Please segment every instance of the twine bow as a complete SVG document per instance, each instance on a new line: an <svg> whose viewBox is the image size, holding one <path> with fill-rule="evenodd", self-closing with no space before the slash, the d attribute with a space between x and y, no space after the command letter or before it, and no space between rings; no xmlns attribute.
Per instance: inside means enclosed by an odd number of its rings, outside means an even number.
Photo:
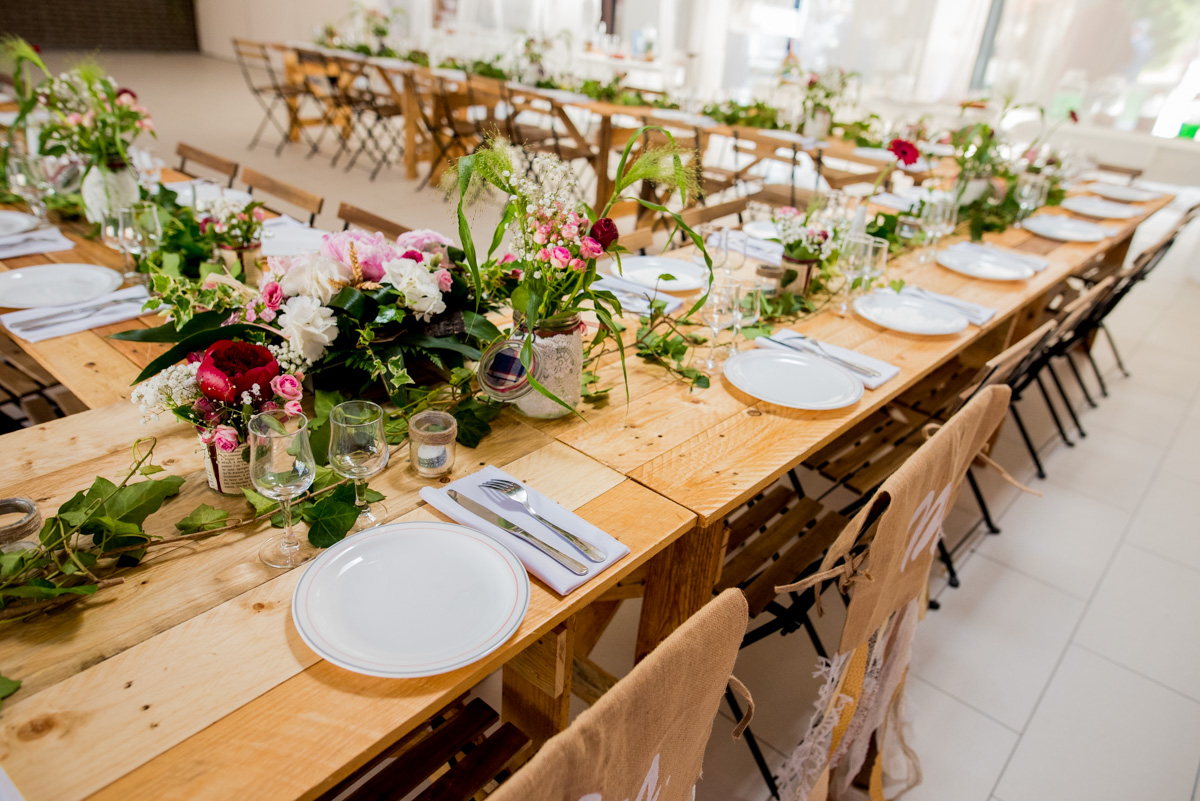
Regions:
<svg viewBox="0 0 1200 801"><path fill-rule="evenodd" d="M818 616L824 616L819 585L826 580L837 578L839 591L846 594L852 584L860 578L869 581L873 580L868 570L859 570L860 565L866 560L869 550L855 556L847 556L843 562L830 569L818 572L791 584L775 586L776 593L791 592L802 592L814 586L814 607Z"/></svg>

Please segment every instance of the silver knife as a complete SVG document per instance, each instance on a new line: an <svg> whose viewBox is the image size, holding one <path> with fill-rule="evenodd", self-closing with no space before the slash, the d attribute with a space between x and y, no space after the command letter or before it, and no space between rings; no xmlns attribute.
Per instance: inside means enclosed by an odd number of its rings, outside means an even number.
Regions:
<svg viewBox="0 0 1200 801"><path fill-rule="evenodd" d="M523 540L547 555L574 574L581 576L588 575L589 571L588 567L502 517L492 510L453 490L448 490L447 494L458 504L472 513Z"/></svg>
<svg viewBox="0 0 1200 801"><path fill-rule="evenodd" d="M42 328L67 322L75 322L73 318L84 319L109 307L133 303L144 304L147 298L139 296L111 300L101 303L76 309L66 310L13 324L10 328L15 331L22 332L37 330Z"/></svg>
<svg viewBox="0 0 1200 801"><path fill-rule="evenodd" d="M816 355L861 375L873 378L881 377L881 373L871 368L841 358L829 353L815 345L813 341L806 338L800 341L805 343L803 347L781 340L766 335L766 340L798 352Z"/></svg>

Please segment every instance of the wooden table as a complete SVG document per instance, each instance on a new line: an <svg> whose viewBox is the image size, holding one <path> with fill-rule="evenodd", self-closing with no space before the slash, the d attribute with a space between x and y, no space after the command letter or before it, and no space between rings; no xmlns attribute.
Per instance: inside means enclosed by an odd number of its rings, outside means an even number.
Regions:
<svg viewBox="0 0 1200 801"><path fill-rule="evenodd" d="M256 552L267 534L265 522L185 545L156 548L142 565L126 573L124 583L29 623L8 624L0 634L0 672L25 682L0 715L0 763L28 801L84 799L308 799L329 788L495 669L505 665L505 716L539 742L566 725L576 614L693 527L695 515L580 453L513 420L502 419L478 450L459 448L455 479L489 463L502 467L627 544L632 554L564 599L533 578L530 611L515 636L482 661L442 676L393 681L352 674L319 659L299 638L290 618L290 600L301 571L283 572L261 565ZM97 475L122 476L134 438L157 434L156 459L170 472L188 477L182 494L149 519L146 530L164 536L201 501L242 513L245 502L216 495L206 487L196 434L180 423L139 426L137 409L127 401L3 436L0 483L5 495L33 497L48 514ZM417 490L430 482L411 473L403 447L387 470L370 484L386 493L392 520L445 519L418 501Z"/></svg>

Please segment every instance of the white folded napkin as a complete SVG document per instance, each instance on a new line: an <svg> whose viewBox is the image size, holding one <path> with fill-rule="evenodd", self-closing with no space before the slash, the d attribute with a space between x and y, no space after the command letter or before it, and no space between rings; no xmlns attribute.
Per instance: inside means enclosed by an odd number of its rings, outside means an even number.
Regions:
<svg viewBox="0 0 1200 801"><path fill-rule="evenodd" d="M683 305L683 299L664 292L660 292L615 275L600 273L597 280L592 284L596 288L606 290L616 295L624 311L636 314L649 314L651 300L660 299L666 303L665 312L671 314Z"/></svg>
<svg viewBox="0 0 1200 801"><path fill-rule="evenodd" d="M15 258L21 256L65 251L74 248L75 244L55 228L45 228L32 231L28 231L0 238L0 260Z"/></svg>
<svg viewBox="0 0 1200 801"><path fill-rule="evenodd" d="M904 197L894 193L886 192L875 195L870 199L870 203L903 212L911 211L917 203L916 200Z"/></svg>
<svg viewBox="0 0 1200 801"><path fill-rule="evenodd" d="M867 389L873 390L895 377L899 372L900 368L889 363L852 350L827 343L821 342L821 346L830 354L844 360L880 372L880 377L869 377L853 371L848 371L862 382ZM819 351L806 343L798 333L787 329L781 329L771 334L772 339L788 342L792 341L803 350L807 350L820 357ZM756 346L788 351L794 350L786 345L770 341L765 337L757 337L754 341Z"/></svg>
<svg viewBox="0 0 1200 801"><path fill-rule="evenodd" d="M43 307L12 312L0 316L0 323L13 335L32 343L67 335L135 318L143 314L142 308L149 295L146 286L136 286L119 290L88 301L57 307ZM102 308L92 314L65 315L62 322L25 332L15 327L23 321L30 321L56 313L62 313L70 310L85 309L116 300L127 301Z"/></svg>
<svg viewBox="0 0 1200 801"><path fill-rule="evenodd" d="M936 293L913 286L906 286L901 289L901 294L934 302L941 302L966 317L969 322L977 326L982 326L997 314L997 309L985 306L948 295Z"/></svg>
<svg viewBox="0 0 1200 801"><path fill-rule="evenodd" d="M778 266L782 265L783 245L778 242L760 239L749 236L743 230L728 231L728 245L730 250L743 253L749 258L773 266ZM713 233L707 241L709 247L718 247L719 234Z"/></svg>
<svg viewBox="0 0 1200 801"><path fill-rule="evenodd" d="M1048 261L1039 257L993 246L987 244L971 242L960 242L950 246L945 250L957 250L979 257L988 257L1013 261L1027 265L1037 272L1044 270L1049 265Z"/></svg>
<svg viewBox="0 0 1200 801"><path fill-rule="evenodd" d="M300 225L277 224L264 230L262 241L262 254L269 257L290 256L320 252L325 236L331 232Z"/></svg>
<svg viewBox="0 0 1200 801"><path fill-rule="evenodd" d="M287 214L282 214L276 217L270 218L263 221L263 228L271 228L285 226L308 228L307 224Z"/></svg>
<svg viewBox="0 0 1200 801"><path fill-rule="evenodd" d="M601 549L608 556L603 563L592 563L559 535L535 519L517 502L478 487L484 481L496 479L517 480L495 466L489 465L479 471L444 486L422 488L419 493L421 498L439 511L460 523L487 535L512 551L529 571L561 595L566 595L592 579L630 553L629 548L598 528L531 488L526 487L530 503L542 516ZM481 504L551 546L587 566L590 572L584 576L577 576L531 545L510 533L477 517L449 497L447 490L452 490Z"/></svg>

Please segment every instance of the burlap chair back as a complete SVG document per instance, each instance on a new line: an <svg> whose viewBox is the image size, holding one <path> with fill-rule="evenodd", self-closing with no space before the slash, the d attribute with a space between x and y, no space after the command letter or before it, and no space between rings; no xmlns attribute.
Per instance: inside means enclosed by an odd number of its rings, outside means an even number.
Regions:
<svg viewBox="0 0 1200 801"><path fill-rule="evenodd" d="M701 770L704 752L748 622L747 601L738 589L727 590L697 612L565 730L548 741L535 757L490 796L488 801L690 801Z"/></svg>

